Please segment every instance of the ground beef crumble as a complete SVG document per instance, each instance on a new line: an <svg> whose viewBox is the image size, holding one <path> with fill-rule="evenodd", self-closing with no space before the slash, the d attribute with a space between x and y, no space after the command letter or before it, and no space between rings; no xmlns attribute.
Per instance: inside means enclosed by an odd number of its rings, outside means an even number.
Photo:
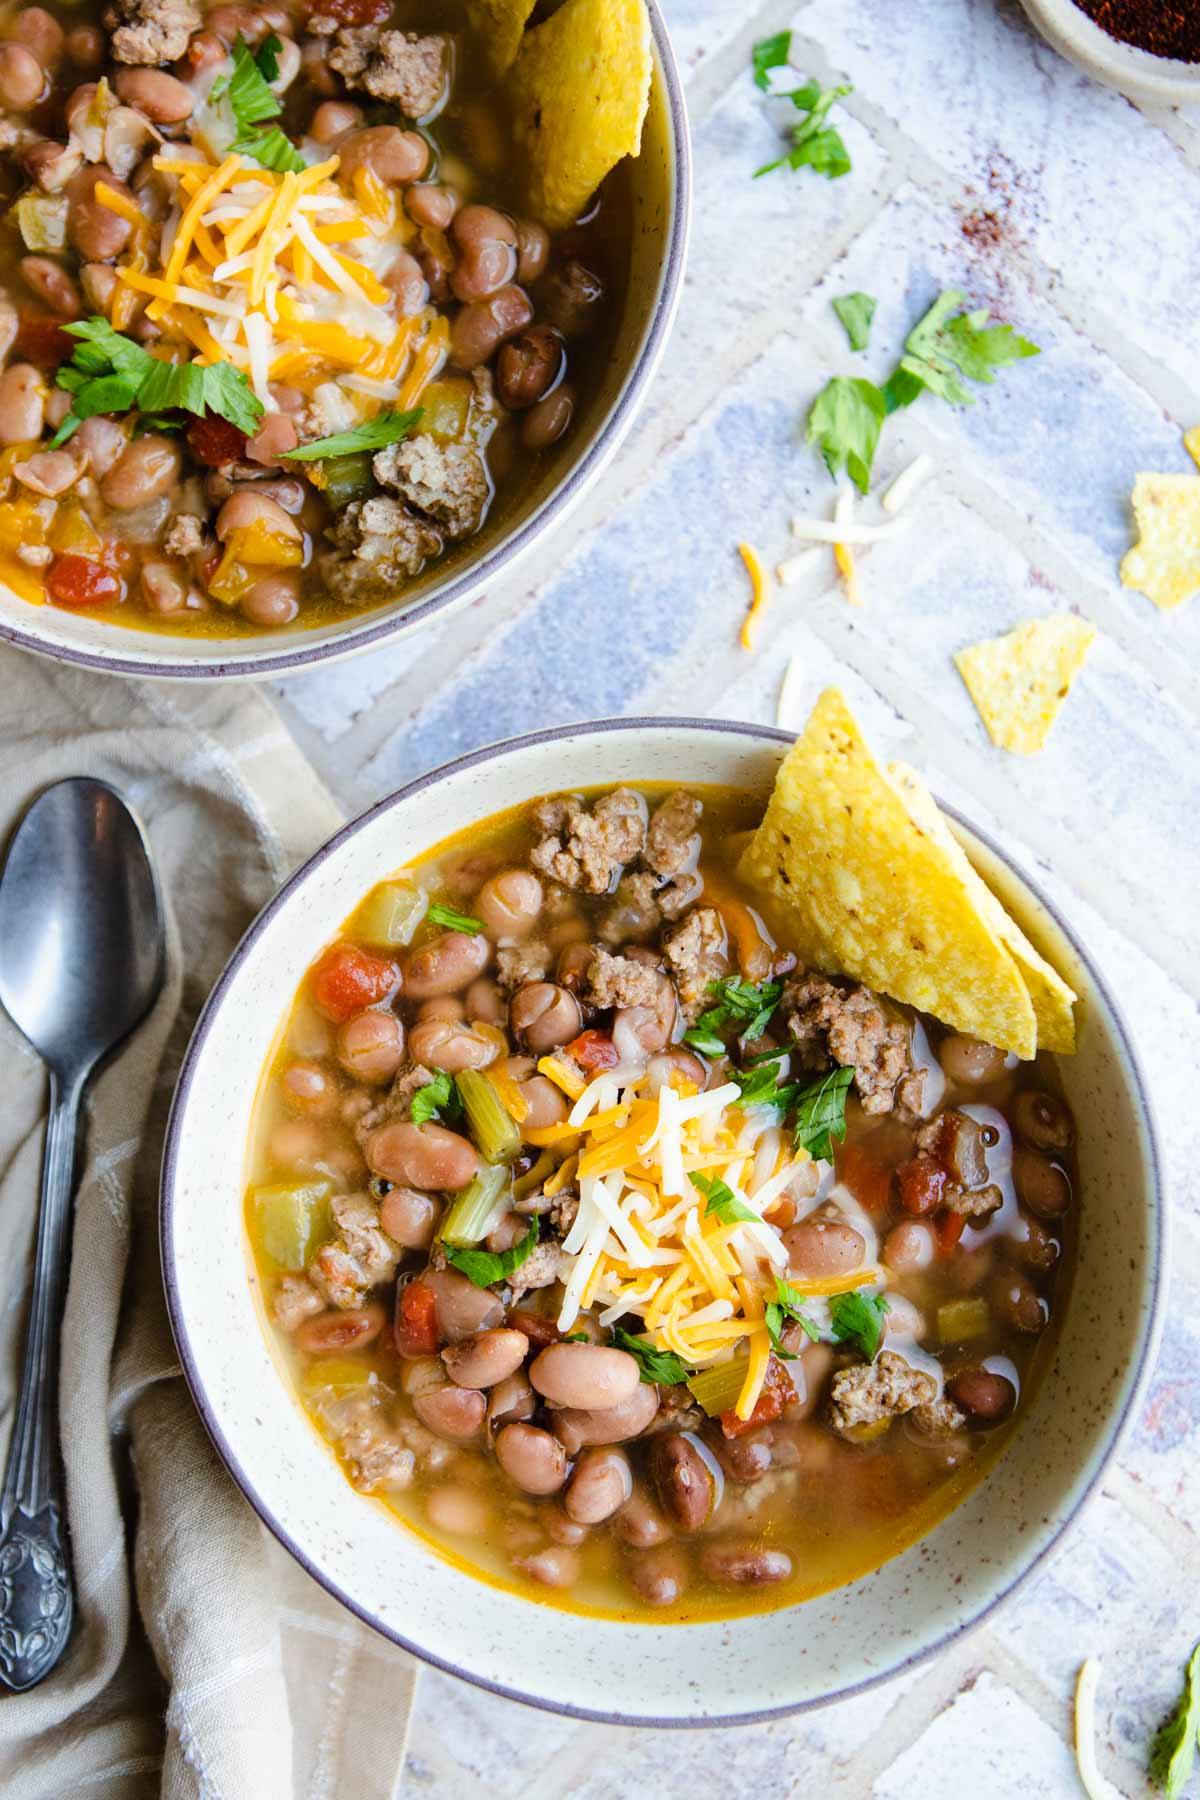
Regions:
<svg viewBox="0 0 1200 1800"><path fill-rule="evenodd" d="M392 1278L402 1253L380 1227L378 1207L366 1193L334 1196L330 1209L338 1232L317 1252L309 1271L311 1281L333 1306L343 1309L359 1306L366 1290Z"/></svg>
<svg viewBox="0 0 1200 1800"><path fill-rule="evenodd" d="M708 984L728 972L727 939L721 915L712 907L699 906L689 912L677 928L664 939L664 952L673 977L681 1005L691 1024L708 1002Z"/></svg>
<svg viewBox="0 0 1200 1800"><path fill-rule="evenodd" d="M119 0L104 13L104 25L112 33L111 46L114 60L131 65L152 66L176 61L184 56L193 33L199 30L202 22L200 8L191 0Z"/></svg>
<svg viewBox="0 0 1200 1800"><path fill-rule="evenodd" d="M325 553L321 559L322 573L331 592L347 604L370 604L393 597L399 584L419 574L427 559L441 553L442 537L427 521L417 518L401 501L380 495L363 502L352 502L344 508L327 534L337 553Z"/></svg>
<svg viewBox="0 0 1200 1800"><path fill-rule="evenodd" d="M376 100L393 103L410 119L421 119L432 113L442 99L445 88L447 39L439 35L421 36L416 33L367 27L341 27L327 58L330 67L343 76L348 88L364 90Z"/></svg>
<svg viewBox="0 0 1200 1800"><path fill-rule="evenodd" d="M964 1191L955 1184L950 1184L945 1191L944 1203L949 1211L977 1221L985 1220L1003 1207L1003 1196L999 1187L991 1185L975 1190Z"/></svg>
<svg viewBox="0 0 1200 1800"><path fill-rule="evenodd" d="M828 1415L833 1428L843 1432L874 1424L887 1417L905 1414L919 1405L933 1402L937 1396L937 1384L932 1374L914 1368L895 1352L885 1350L870 1364L858 1364L835 1373L830 1384Z"/></svg>
<svg viewBox="0 0 1200 1800"><path fill-rule="evenodd" d="M373 459L373 472L382 486L396 489L414 508L435 520L450 539L458 539L471 534L479 527L492 490L483 457L473 443L440 444L430 434L421 434L380 450Z"/></svg>
<svg viewBox="0 0 1200 1800"><path fill-rule="evenodd" d="M292 1332L307 1318L325 1309L325 1301L305 1276L290 1274L284 1276L274 1297L273 1310L276 1321L284 1331Z"/></svg>
<svg viewBox="0 0 1200 1800"><path fill-rule="evenodd" d="M423 1087L429 1084L434 1078L430 1070L419 1064L409 1063L398 1071L386 1096L355 1122L354 1129L356 1138L362 1146L371 1134L382 1126L411 1121L413 1096Z"/></svg>
<svg viewBox="0 0 1200 1800"><path fill-rule="evenodd" d="M697 827L703 810L702 803L689 793L680 790L668 796L658 807L650 820L643 857L648 867L661 877L672 878L694 867L700 851L700 840Z"/></svg>
<svg viewBox="0 0 1200 1800"><path fill-rule="evenodd" d="M204 549L208 541L201 520L192 514L182 513L172 519L166 530L163 540L163 549L168 555L186 558Z"/></svg>
<svg viewBox="0 0 1200 1800"><path fill-rule="evenodd" d="M842 1067L854 1067L856 1088L865 1114L889 1113L893 1108L897 1084L911 1071L908 1029L904 1024L890 1019L878 997L858 984L805 973L786 984L782 1005L788 1028L806 1065L818 1070L831 1059Z"/></svg>
<svg viewBox="0 0 1200 1800"><path fill-rule="evenodd" d="M496 955L498 985L507 993L527 982L543 980L549 973L554 953L548 944L538 941L498 948Z"/></svg>
<svg viewBox="0 0 1200 1800"><path fill-rule="evenodd" d="M591 1004L601 1009L643 1006L654 1007L657 1003L662 985L660 972L651 964L598 949L587 971L587 984L583 995Z"/></svg>
<svg viewBox="0 0 1200 1800"><path fill-rule="evenodd" d="M942 1398L920 1404L913 1409L910 1415L912 1423L922 1435L937 1438L947 1437L966 1426L966 1417L952 1401Z"/></svg>
<svg viewBox="0 0 1200 1800"><path fill-rule="evenodd" d="M619 787L597 801L590 813L577 799L542 801L533 813L536 829L546 834L529 854L534 869L567 887L599 895L612 890L627 864L642 852L646 835L646 807L643 798L632 790Z"/></svg>

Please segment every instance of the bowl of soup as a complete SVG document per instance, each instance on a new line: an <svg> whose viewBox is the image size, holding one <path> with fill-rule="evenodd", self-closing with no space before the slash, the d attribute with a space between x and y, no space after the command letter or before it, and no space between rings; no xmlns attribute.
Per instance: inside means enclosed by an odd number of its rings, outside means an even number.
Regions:
<svg viewBox="0 0 1200 1800"><path fill-rule="evenodd" d="M0 635L17 645L116 673L196 677L268 675L362 648L487 590L581 495L628 430L668 334L682 278L690 183L686 117L670 46L654 0L608 9L570 0L501 48L497 18L472 0L437 8L419 0L344 0L327 9L298 0L256 8L174 0L162 15L141 0L16 9L0 36L0 101L15 127L1 154L8 200L0 298ZM544 129L536 96L603 31L628 48L624 79L609 71L580 100L582 144ZM621 136L590 161L587 132L632 88ZM596 61L608 70L614 44L597 37Z"/></svg>
<svg viewBox="0 0 1200 1800"><path fill-rule="evenodd" d="M763 1718L852 1693L922 1659L982 1619L1051 1555L1103 1474L1140 1395L1158 1330L1165 1248L1154 1129L1133 1048L1099 974L1074 933L981 833L949 813L953 837L1019 928L1078 994L1076 1054L1018 1056L789 949L786 918L747 872L747 855L790 740L764 727L662 719L562 728L473 754L397 793L347 828L293 878L247 934L206 1006L181 1073L163 1166L163 1255L171 1317L188 1381L220 1455L262 1519L309 1571L363 1620L432 1663L501 1693L589 1718L674 1725Z"/></svg>

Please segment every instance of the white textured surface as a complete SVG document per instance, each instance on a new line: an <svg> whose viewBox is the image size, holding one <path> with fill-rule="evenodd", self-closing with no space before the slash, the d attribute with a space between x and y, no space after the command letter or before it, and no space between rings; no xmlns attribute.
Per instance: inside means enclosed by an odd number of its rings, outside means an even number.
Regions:
<svg viewBox="0 0 1200 1800"><path fill-rule="evenodd" d="M617 466L525 580L379 654L293 681L277 690L282 712L350 811L466 749L543 724L649 710L770 720L787 659L801 659L803 708L829 680L843 685L878 743L897 749L1027 863L1080 926L1126 1010L1158 1100L1176 1223L1171 1315L1148 1406L1106 1491L1055 1565L992 1625L915 1677L821 1714L731 1735L635 1733L550 1719L427 1673L420 1691L406 1796L696 1796L740 1791L1031 1800L1076 1794L1067 1742L1073 1672L1086 1653L1104 1658L1097 1718L1101 1764L1124 1795L1143 1795L1146 1746L1199 1626L1200 1106L1196 1103L1200 818L1200 601L1169 618L1117 584L1116 564L1129 539L1128 492L1137 469L1189 470L1179 432L1199 420L1200 124L1179 112L1143 112L1088 82L1035 38L1011 0L809 0L792 13L800 65L855 82L846 134L856 168L832 185L805 172L749 181L775 137L748 71L750 43L788 21L787 3L757 11L736 0L667 0L688 84L698 170L693 254L680 322L645 415ZM927 400L888 426L876 490L921 449L937 462L908 534L863 556L864 610L854 613L819 574L778 595L752 658L735 644L746 592L734 544L746 537L777 561L793 510L829 507L830 483L800 440L803 410L830 371L881 374L910 320L947 284L961 285L1044 347L961 414ZM948 658L959 645L1049 608L1077 608L1101 634L1046 752L1027 762L992 749ZM858 286L879 296L872 352L851 359L828 299Z"/></svg>

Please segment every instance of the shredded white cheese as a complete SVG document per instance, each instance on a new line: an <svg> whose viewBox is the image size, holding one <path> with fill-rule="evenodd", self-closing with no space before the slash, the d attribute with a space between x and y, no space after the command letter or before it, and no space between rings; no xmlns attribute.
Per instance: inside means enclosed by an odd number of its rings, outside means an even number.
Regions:
<svg viewBox="0 0 1200 1800"><path fill-rule="evenodd" d="M1118 1792L1099 1770L1095 1755L1095 1700L1100 1674L1100 1661L1095 1658L1087 1658L1079 1669L1075 1694L1074 1719L1074 1745L1077 1768L1081 1785L1089 1800L1123 1800Z"/></svg>
<svg viewBox="0 0 1200 1800"><path fill-rule="evenodd" d="M933 457L923 452L896 477L883 495L881 505L888 514L898 514L933 471L935 466Z"/></svg>

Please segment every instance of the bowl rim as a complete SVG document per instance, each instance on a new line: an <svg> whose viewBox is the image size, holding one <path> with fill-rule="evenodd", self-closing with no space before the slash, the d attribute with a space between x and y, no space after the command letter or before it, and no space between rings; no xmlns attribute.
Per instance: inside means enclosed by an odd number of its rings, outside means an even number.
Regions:
<svg viewBox="0 0 1200 1800"><path fill-rule="evenodd" d="M1200 102L1200 63L1164 56L1110 35L1073 0L1020 0L1027 15L1052 48L1073 61L1095 80L1131 97L1148 101L1187 104Z"/></svg>
<svg viewBox="0 0 1200 1800"><path fill-rule="evenodd" d="M243 934L201 1009L181 1065L164 1138L159 1202L160 1258L169 1318L184 1377L205 1429L234 1482L267 1529L317 1583L360 1621L423 1662L499 1697L584 1722L654 1729L706 1729L764 1723L812 1711L861 1695L930 1661L979 1628L1053 1560L1093 1500L1140 1411L1162 1336L1167 1288L1170 1225L1160 1132L1141 1062L1124 1015L1089 950L1021 864L953 806L937 801L945 814L971 835L1032 894L1085 967L1110 1014L1148 1150L1149 1278L1148 1321L1138 1353L1136 1370L1092 1476L1047 1543L972 1616L880 1671L820 1695L778 1706L726 1715L640 1717L633 1721L613 1710L558 1702L479 1676L415 1642L356 1602L313 1560L253 1488L208 1401L191 1350L175 1273L174 1211L182 1119L211 1028L251 950L274 917L308 877L372 820L444 779L519 751L573 737L633 731L658 732L697 731L744 736L789 747L796 734L764 724L683 716L631 716L549 727L471 751L418 777L364 810L325 842L288 878Z"/></svg>
<svg viewBox="0 0 1200 1800"><path fill-rule="evenodd" d="M308 633L297 633L286 648L254 657L223 657L216 639L214 654L182 659L121 655L120 640L126 628L113 626L113 650L51 644L32 628L0 616L0 641L68 665L125 677L193 681L266 679L349 657L393 638L473 599L525 557L542 536L560 524L612 458L631 427L664 352L681 299L691 221L693 161L689 122L682 80L659 0L645 0L662 80L668 123L670 178L669 211L657 290L639 349L622 386L587 449L535 511L479 561L463 569L444 586L405 611L391 610L316 643Z"/></svg>

